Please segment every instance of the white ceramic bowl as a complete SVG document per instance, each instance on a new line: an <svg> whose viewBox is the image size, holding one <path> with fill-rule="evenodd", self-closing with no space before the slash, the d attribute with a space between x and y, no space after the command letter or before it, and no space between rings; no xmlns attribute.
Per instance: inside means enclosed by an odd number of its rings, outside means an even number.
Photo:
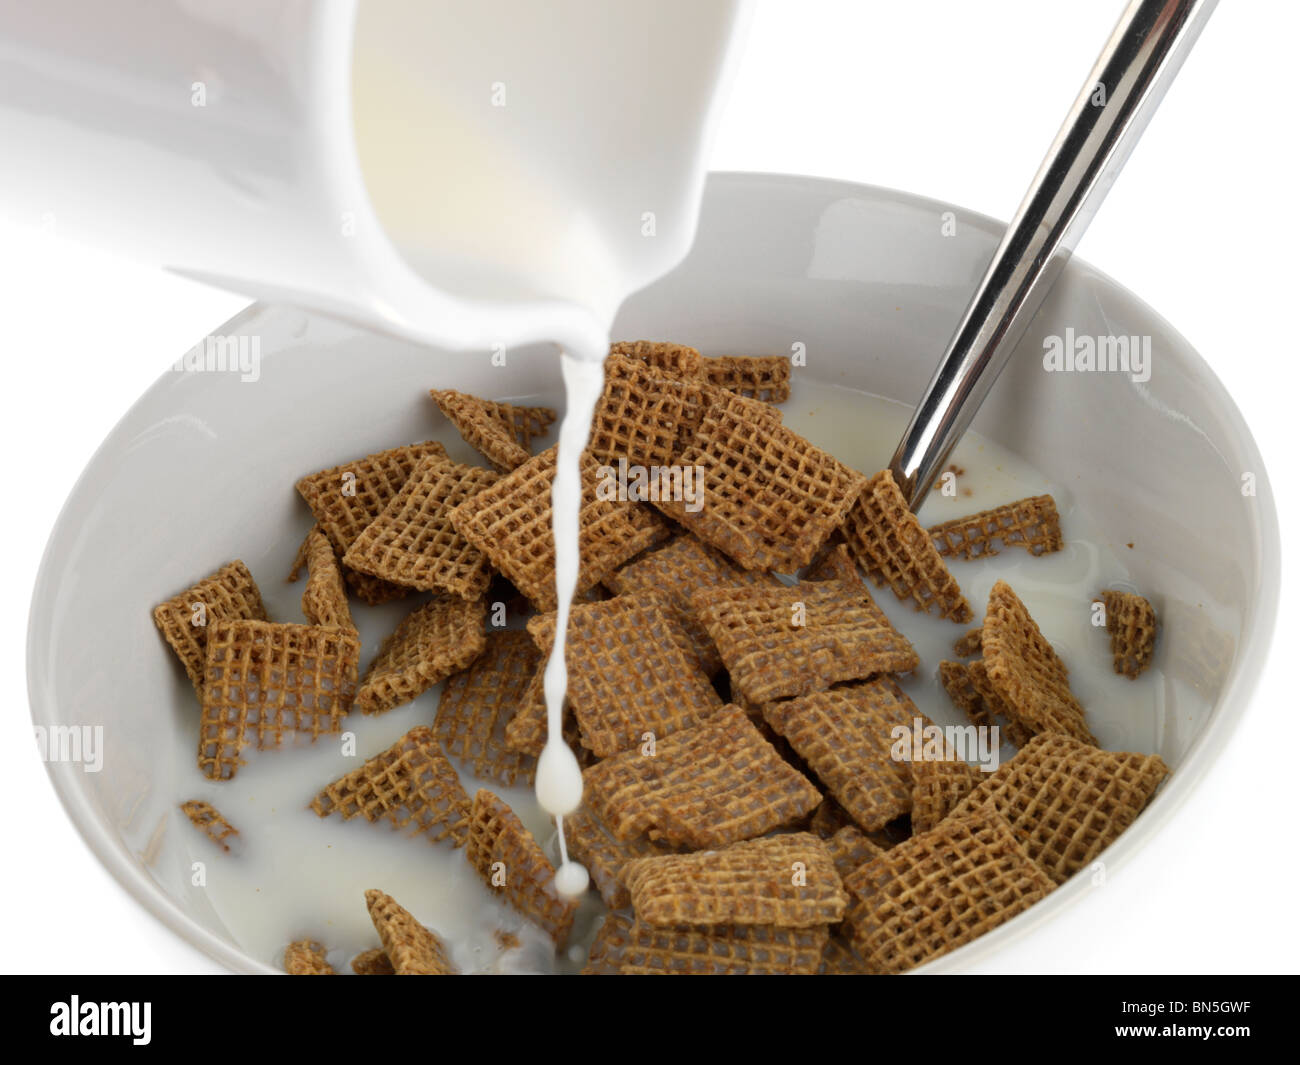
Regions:
<svg viewBox="0 0 1300 1065"><path fill-rule="evenodd" d="M48 766L59 796L93 851L144 907L231 970L266 971L265 961L241 951L171 852L176 803L192 778L196 719L192 692L156 636L150 606L229 558L243 557L260 580L273 616L293 617L300 588L280 583L308 520L291 484L306 471L408 440L435 437L461 447L423 393L436 385L502 397L556 392L556 359L548 345L509 353L509 371L492 367L486 353L439 354L289 309L256 306L220 330L260 338L261 372L256 384L218 373L168 373L126 414L92 459L58 520L36 584L29 631L29 691L36 725L104 725L106 762L96 775L68 763ZM1159 749L1175 772L1150 807L1105 856L1112 869L1146 839L1199 782L1246 707L1268 648L1278 601L1279 537L1270 487L1249 429L1207 365L1163 319L1115 283L1076 259L1063 276L974 426L1069 487L1108 540L1136 544L1123 558L1141 588L1156 590L1162 619L1163 713ZM614 336L681 339L711 353L787 352L796 340L807 345L807 375L908 402L919 395L1001 231L1002 225L956 208L892 191L797 177L722 174L710 178L695 248L679 269L626 303ZM1120 374L1050 374L1041 369L1042 337L1072 326L1078 334L1151 336L1154 373L1145 385ZM929 968L959 970L1058 913L1088 887L1081 876L1017 919ZM942 236L941 216L956 213L957 235ZM1255 495L1242 495L1242 475L1254 475Z"/></svg>

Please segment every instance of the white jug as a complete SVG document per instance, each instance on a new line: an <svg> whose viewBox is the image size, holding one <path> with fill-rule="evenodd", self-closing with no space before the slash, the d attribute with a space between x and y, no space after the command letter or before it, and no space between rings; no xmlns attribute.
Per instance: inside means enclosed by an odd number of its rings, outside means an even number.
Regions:
<svg viewBox="0 0 1300 1065"><path fill-rule="evenodd" d="M411 339L453 348L488 348L546 337L563 341L574 335L573 303L588 309L595 320L583 340L599 336L624 296L675 266L690 247L704 173L704 150L747 12L740 0L315 0L167 0L131 6L96 0L45 0L0 8L0 210L258 299L298 304Z"/></svg>

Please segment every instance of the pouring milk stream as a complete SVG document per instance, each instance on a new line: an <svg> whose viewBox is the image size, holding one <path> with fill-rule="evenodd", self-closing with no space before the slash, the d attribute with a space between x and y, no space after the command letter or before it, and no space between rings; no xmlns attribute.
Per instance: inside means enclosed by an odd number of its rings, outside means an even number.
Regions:
<svg viewBox="0 0 1300 1065"><path fill-rule="evenodd" d="M535 773L538 804L556 821L560 859L554 886L564 895L579 896L588 888L588 871L568 858L563 819L580 804L584 785L577 759L561 736L567 679L565 652L568 616L579 573L580 458L603 385L603 367L613 316L624 297L676 265L690 247L701 189L703 141L737 9L733 5L680 2L609 6L571 0L538 13L521 4L501 10L466 12L461 5L404 4L400 32L386 16L372 23L365 7L359 13L353 100L358 122L360 166L379 198L379 216L391 231L402 232L411 265L449 291L535 308L506 325L527 338L557 341L567 402L559 434L551 510L556 562L557 633L544 674L548 736ZM409 130L426 127L432 118L463 147L464 184L454 207L410 181L410 148L396 164L391 154ZM681 33L699 42L702 29L709 58L691 85L678 82L690 63L681 53ZM445 168L447 144L433 139L416 163L429 174ZM454 46L432 59L427 47L451 20L457 24ZM484 322L491 335L500 335L502 314ZM510 70L539 75L540 84L508 75Z"/></svg>
<svg viewBox="0 0 1300 1065"><path fill-rule="evenodd" d="M96 0L51 0L4 14L0 79L13 88L0 102L0 135L24 166L0 168L0 205L23 220L53 220L59 231L267 301L294 303L455 352L458 359L501 355L514 345L550 339L559 345L567 398L553 492L559 625L545 677L549 737L536 775L538 803L557 820L562 861L555 884L567 895L585 891L587 872L567 859L562 820L581 801L582 779L574 754L561 739L566 622L578 572L579 461L602 384L609 329L622 299L673 268L690 248L703 184L705 148L748 10L734 0L561 0L470 5L448 0L357 0L351 3L232 4L225 0L174 0L156 5L145 30Z"/></svg>

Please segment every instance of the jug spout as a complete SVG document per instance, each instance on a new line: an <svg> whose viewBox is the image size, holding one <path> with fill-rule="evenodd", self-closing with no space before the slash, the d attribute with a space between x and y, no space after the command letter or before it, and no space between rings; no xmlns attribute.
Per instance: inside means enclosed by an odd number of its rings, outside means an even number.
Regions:
<svg viewBox="0 0 1300 1065"><path fill-rule="evenodd" d="M623 297L671 269L688 251L703 183L707 143L748 13L744 2L679 0L565 0L468 5L442 0L254 3L225 0L174 0L151 6L148 25L124 21L120 8L90 0L48 0L38 5L9 5L0 17L0 131L14 164L0 168L0 211L261 300L293 303L411 339L453 348L478 348L599 331L571 312L575 303L606 328Z"/></svg>

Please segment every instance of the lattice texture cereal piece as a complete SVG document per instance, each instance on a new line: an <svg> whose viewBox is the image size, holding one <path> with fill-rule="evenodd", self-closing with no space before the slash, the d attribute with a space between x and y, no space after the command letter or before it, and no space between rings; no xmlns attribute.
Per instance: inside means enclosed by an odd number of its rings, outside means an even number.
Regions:
<svg viewBox="0 0 1300 1065"><path fill-rule="evenodd" d="M500 478L490 470L455 463L434 455L420 462L403 488L376 519L360 533L344 557L344 562L355 570L398 584L427 591L446 592L472 601L485 594L491 577L486 557L451 526L449 515L454 508Z"/></svg>
<svg viewBox="0 0 1300 1065"><path fill-rule="evenodd" d="M861 582L835 580L770 588L702 589L692 597L693 607L718 649L733 684L750 702L760 703L779 698L806 694L840 681L860 679L882 672L907 672L920 662L914 649L881 612Z"/></svg>
<svg viewBox="0 0 1300 1065"><path fill-rule="evenodd" d="M828 940L816 975L858 975L869 974L867 963L859 956L848 941L839 934L832 934Z"/></svg>
<svg viewBox="0 0 1300 1065"><path fill-rule="evenodd" d="M969 630L954 642L954 654L960 658L967 658L982 655L982 628L977 627Z"/></svg>
<svg viewBox="0 0 1300 1065"><path fill-rule="evenodd" d="M379 713L411 701L448 676L468 666L484 651L486 639L483 630L486 608L485 600L470 602L450 596L440 596L409 614L382 643L357 692L357 704L365 714Z"/></svg>
<svg viewBox="0 0 1300 1065"><path fill-rule="evenodd" d="M1030 615L1025 606L1006 582L999 580L992 589L982 631L983 660L989 681L1001 698L1012 721L1027 735L1049 732L1062 732L1088 743L1097 744L1085 722L1083 708L1070 690L1067 669Z"/></svg>
<svg viewBox="0 0 1300 1065"><path fill-rule="evenodd" d="M813 812L808 823L809 830L823 839L829 839L842 828L853 824L853 820L846 810L833 798L826 796Z"/></svg>
<svg viewBox="0 0 1300 1065"><path fill-rule="evenodd" d="M746 397L769 403L780 403L786 401L790 394L791 364L788 356L722 356L703 359L703 374L709 384Z"/></svg>
<svg viewBox="0 0 1300 1065"><path fill-rule="evenodd" d="M825 546L802 576L800 580L807 582L835 580L862 581L857 565L853 560L846 543L837 539L838 534L833 534L832 540Z"/></svg>
<svg viewBox="0 0 1300 1065"><path fill-rule="evenodd" d="M846 686L763 706L768 723L790 743L832 795L862 829L873 832L911 809L911 776L908 764L893 757L893 728L906 727L910 733L919 719L922 729L930 723L890 677L882 677L866 683Z"/></svg>
<svg viewBox="0 0 1300 1065"><path fill-rule="evenodd" d="M854 825L850 824L841 828L826 840L826 846L841 880L845 879L854 871L866 862L880 855L887 849L869 837Z"/></svg>
<svg viewBox="0 0 1300 1065"><path fill-rule="evenodd" d="M845 883L854 899L846 918L852 944L874 973L904 972L970 942L1022 912L1051 892L1056 886L1030 858L1004 819L988 809L969 816L947 818L931 831L915 836L858 869Z"/></svg>
<svg viewBox="0 0 1300 1065"><path fill-rule="evenodd" d="M541 610L555 610L555 546L552 529L551 488L556 468L556 448L550 448L456 508L450 517L455 528L488 556L490 562ZM579 534L581 563L577 591L582 594L595 586L619 566L667 536L667 528L648 507L632 502L598 499L599 464L586 453L582 458L582 503Z"/></svg>
<svg viewBox="0 0 1300 1065"><path fill-rule="evenodd" d="M171 599L155 607L153 615L156 626L179 657L197 693L202 694L208 630L213 623L231 620L267 620L267 614L258 589L248 569L242 561L236 559Z"/></svg>
<svg viewBox="0 0 1300 1065"><path fill-rule="evenodd" d="M353 595L365 604L375 606L402 599L410 593L410 589L404 586L393 584L368 574L363 574L344 566L343 575L348 588Z"/></svg>
<svg viewBox="0 0 1300 1065"><path fill-rule="evenodd" d="M431 390L430 394L442 412L460 433L463 439L487 458L498 471L504 473L523 465L532 457L531 446L533 440L544 435L557 416L551 408L521 406L488 400L452 390Z"/></svg>
<svg viewBox="0 0 1300 1065"><path fill-rule="evenodd" d="M642 340L611 343L609 355L637 358L653 368L682 380L699 380L702 374L702 358L697 349L675 343Z"/></svg>
<svg viewBox="0 0 1300 1065"><path fill-rule="evenodd" d="M310 940L299 940L289 945L285 951L283 961L286 973L293 975L335 975L335 970L328 964L324 947L320 943Z"/></svg>
<svg viewBox="0 0 1300 1065"><path fill-rule="evenodd" d="M491 792L481 789L475 795L471 812L469 841L465 850L470 862L492 890L501 892L506 901L549 934L557 947L563 947L571 930L578 903L561 895L554 885L555 870L537 842L508 805Z"/></svg>
<svg viewBox="0 0 1300 1065"><path fill-rule="evenodd" d="M388 749L326 787L311 803L311 808L322 818L337 812L345 821L359 815L371 823L387 819L395 829L410 829L410 836L422 835L434 843L451 837L455 846L467 840L470 803L454 768L440 749L430 728L419 725Z"/></svg>
<svg viewBox="0 0 1300 1065"><path fill-rule="evenodd" d="M509 786L533 781L536 765L536 757L510 748L506 741L507 726L522 703L542 663L542 655L526 631L504 630L490 633L486 638L486 650L465 670L449 678L443 687L433 728L449 755L466 765L475 776Z"/></svg>
<svg viewBox="0 0 1300 1065"><path fill-rule="evenodd" d="M674 853L672 849L653 842L643 836L622 840L616 839L603 821L585 805L564 818L567 843L571 856L587 868L606 905L612 909L619 909L630 905L630 896L626 887L619 879L619 873L627 862L641 857L660 856Z"/></svg>
<svg viewBox="0 0 1300 1065"><path fill-rule="evenodd" d="M825 842L808 833L792 833L739 842L721 850L635 859L624 866L620 877L629 890L637 920L655 926L764 925L782 927L811 927L839 922L848 900Z"/></svg>
<svg viewBox="0 0 1300 1065"><path fill-rule="evenodd" d="M237 619L209 625L198 751L198 766L211 779L230 779L242 764L241 751L251 742L259 749L279 747L285 737L315 739L321 735L338 733L354 699L360 645L356 634L341 629Z"/></svg>
<svg viewBox="0 0 1300 1065"><path fill-rule="evenodd" d="M295 484L338 556L342 557L358 536L387 506L403 486L421 460L432 455L446 457L444 446L435 442L425 442L382 451L302 478Z"/></svg>
<svg viewBox="0 0 1300 1065"><path fill-rule="evenodd" d="M350 964L355 975L395 975L395 971L391 962L386 953L380 948L372 948L356 956Z"/></svg>
<svg viewBox="0 0 1300 1065"><path fill-rule="evenodd" d="M355 632L356 627L351 616L342 570L332 545L318 527L314 527L304 542L301 550L308 577L301 602L302 610L308 624L339 628Z"/></svg>
<svg viewBox="0 0 1300 1065"><path fill-rule="evenodd" d="M572 611L567 639L568 695L584 746L601 758L640 745L646 732L660 739L701 723L724 704L706 677L681 647L682 638L653 601L619 597L604 602L580 605ZM554 619L537 631L548 651L554 639Z"/></svg>
<svg viewBox="0 0 1300 1065"><path fill-rule="evenodd" d="M1107 589L1102 594L1105 610L1107 631L1110 635L1114 672L1134 679L1150 666L1153 655L1157 632L1157 621L1154 609L1148 600L1136 594Z"/></svg>
<svg viewBox="0 0 1300 1065"><path fill-rule="evenodd" d="M999 725L1013 744L1020 746L1028 739L1027 733L1014 721L1003 699L989 681L984 661L978 659L969 663L941 661L939 665L939 676L944 687L956 707L962 711L974 725L981 727Z"/></svg>
<svg viewBox="0 0 1300 1065"><path fill-rule="evenodd" d="M509 749L536 757L542 752L547 736L547 712L544 695L544 680L545 660L543 659L538 665L520 698L516 712L506 724L505 741ZM564 712L566 720L572 717L571 707L566 698Z"/></svg>
<svg viewBox="0 0 1300 1065"><path fill-rule="evenodd" d="M913 514L889 470L882 470L871 478L849 512L843 530L852 553L876 584L890 587L900 600L911 600L923 612L936 611L941 616L960 623L968 622L973 616L970 607L927 532Z"/></svg>
<svg viewBox="0 0 1300 1065"><path fill-rule="evenodd" d="M1088 866L1135 820L1170 770L1159 756L1102 750L1062 734L1045 733L1031 739L1017 755L980 783L949 817L962 817L990 803L1024 841L1028 853L1057 884Z"/></svg>
<svg viewBox="0 0 1300 1065"><path fill-rule="evenodd" d="M605 363L605 387L595 409L587 451L601 463L614 466L621 457L629 464L647 468L670 463L680 439L692 433L698 425L701 409L700 387L697 383L679 380L658 371L639 359L612 354Z"/></svg>
<svg viewBox="0 0 1300 1065"><path fill-rule="evenodd" d="M537 757L543 750L547 736L547 713L544 696L544 676L545 664L543 661L524 693L518 710L506 726L505 741L509 749ZM563 705L562 735L565 742L575 754L580 766L585 767L596 760L595 756L581 744L579 729L567 698Z"/></svg>
<svg viewBox="0 0 1300 1065"><path fill-rule="evenodd" d="M829 935L826 925L808 928L785 928L755 925L671 928L658 927L638 921L630 923L613 914L605 922L619 921L607 931L604 925L599 950L598 971L655 975L812 975L818 970Z"/></svg>
<svg viewBox="0 0 1300 1065"><path fill-rule="evenodd" d="M756 401L721 392L707 408L694 441L677 459L683 465L703 468L702 506L692 514L682 502L658 502L659 507L702 539L714 545L747 570L793 572L808 563L843 518L866 483L864 478L803 438L766 416L754 412L762 406Z"/></svg>
<svg viewBox="0 0 1300 1065"><path fill-rule="evenodd" d="M620 975L619 962L627 946L633 923L632 919L620 913L609 913L603 918L590 947L587 960L580 975Z"/></svg>
<svg viewBox="0 0 1300 1065"><path fill-rule="evenodd" d="M700 588L747 587L755 586L776 587L781 583L768 574L742 570L731 563L724 555L692 535L687 534L676 538L666 545L635 560L606 578L604 583L617 594L660 598L671 620L677 621L686 635L701 670L711 676L721 670L722 662L712 639L695 614L690 596Z"/></svg>
<svg viewBox="0 0 1300 1065"><path fill-rule="evenodd" d="M941 556L969 559L998 555L998 545L1020 547L1036 556L1061 550L1064 544L1056 505L1052 495L1040 495L1023 499L932 526L928 532Z"/></svg>
<svg viewBox="0 0 1300 1065"><path fill-rule="evenodd" d="M198 828L211 840L228 853L232 846L226 840L239 835L238 830L226 820L224 816L208 802L201 800L189 800L181 804L181 810L185 813L191 824Z"/></svg>
<svg viewBox="0 0 1300 1065"><path fill-rule="evenodd" d="M654 755L644 756L638 748L601 761L584 772L587 802L618 839L627 840L648 832L651 839L698 849L723 846L796 822L819 804L821 795L806 778L785 762L738 707L726 706L696 728L685 729L656 743Z"/></svg>
<svg viewBox="0 0 1300 1065"><path fill-rule="evenodd" d="M439 936L419 922L390 896L372 888L365 893L368 912L383 944L383 952L390 965L389 971L399 975L453 975L458 971L450 962L446 948Z"/></svg>
<svg viewBox="0 0 1300 1065"><path fill-rule="evenodd" d="M911 818L913 831L917 834L928 831L948 816L979 783L982 775L979 770L958 759L924 759L911 762L910 767L913 784Z"/></svg>
<svg viewBox="0 0 1300 1065"><path fill-rule="evenodd" d="M657 372L687 387L683 394L686 402L675 450L678 454L692 439L709 400L708 393L715 391L704 383L702 371L702 358L697 350L682 345L660 342L638 341L611 344L610 357L620 356L639 360Z"/></svg>
<svg viewBox="0 0 1300 1065"><path fill-rule="evenodd" d="M977 726L987 727L994 723L994 714L981 697L980 692L973 686L969 664L945 660L939 663L939 674L942 685L956 707L960 710Z"/></svg>
<svg viewBox="0 0 1300 1065"><path fill-rule="evenodd" d="M1004 730L1012 743L1018 747L1023 746L1029 738L1030 734L1017 720L1011 709L989 679L985 661L979 658L969 664L969 676L971 685L978 694L983 705L998 721L1006 723Z"/></svg>

